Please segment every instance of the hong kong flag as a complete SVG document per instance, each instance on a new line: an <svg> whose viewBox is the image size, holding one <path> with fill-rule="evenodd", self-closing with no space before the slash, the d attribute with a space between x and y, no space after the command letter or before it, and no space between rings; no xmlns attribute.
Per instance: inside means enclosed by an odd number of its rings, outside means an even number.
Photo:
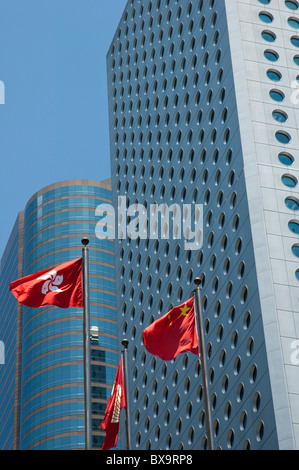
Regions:
<svg viewBox="0 0 299 470"><path fill-rule="evenodd" d="M82 257L62 264L52 269L48 269L19 279L10 284L10 289L20 304L30 307L41 307L49 305L54 305L61 308L78 307L83 307L82 278Z"/></svg>

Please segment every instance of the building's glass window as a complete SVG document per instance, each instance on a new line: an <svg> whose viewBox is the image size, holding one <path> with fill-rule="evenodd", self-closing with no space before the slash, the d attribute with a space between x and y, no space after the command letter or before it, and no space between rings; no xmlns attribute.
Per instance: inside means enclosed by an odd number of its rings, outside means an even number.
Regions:
<svg viewBox="0 0 299 470"><path fill-rule="evenodd" d="M274 42L276 40L276 36L275 33L272 32L267 30L263 30L261 34L263 39L269 42Z"/></svg>
<svg viewBox="0 0 299 470"><path fill-rule="evenodd" d="M276 62L279 58L279 54L276 52L272 50L265 50L264 53L265 58L270 61L272 62Z"/></svg>
<svg viewBox="0 0 299 470"><path fill-rule="evenodd" d="M283 174L281 178L282 182L287 186L291 188L294 188L298 183L298 181L296 177L292 175L288 174Z"/></svg>
<svg viewBox="0 0 299 470"><path fill-rule="evenodd" d="M279 110L274 110L272 113L273 118L277 121L280 122L286 122L287 118L288 118L287 114L283 111Z"/></svg>
<svg viewBox="0 0 299 470"><path fill-rule="evenodd" d="M263 22L268 23L272 23L273 19L274 19L273 17L270 13L266 12L260 12L259 15L259 17Z"/></svg>
<svg viewBox="0 0 299 470"><path fill-rule="evenodd" d="M284 152L280 152L278 156L279 161L283 164L289 166L293 164L294 160L293 156L291 154Z"/></svg>
<svg viewBox="0 0 299 470"><path fill-rule="evenodd" d="M280 72L276 70L272 69L270 69L267 71L267 75L270 80L275 81L280 81L282 77Z"/></svg>

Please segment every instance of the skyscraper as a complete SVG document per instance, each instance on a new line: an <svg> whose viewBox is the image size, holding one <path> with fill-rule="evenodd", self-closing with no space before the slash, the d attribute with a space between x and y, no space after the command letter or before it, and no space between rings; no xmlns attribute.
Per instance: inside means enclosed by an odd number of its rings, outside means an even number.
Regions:
<svg viewBox="0 0 299 470"><path fill-rule="evenodd" d="M95 235L96 220L95 211L98 204L111 202L110 181L69 180L47 186L36 193L28 202L24 211L19 214L1 261L0 285L1 289L0 338L5 347L5 359L0 366L1 387L0 392L0 449L84 449L85 440L83 361L83 317L81 308L60 309L53 306L41 308L31 308L19 305L9 290L9 283L23 276L59 265L64 262L81 257L82 251L81 239L86 236L91 240L89 245L91 350L93 448L101 448L105 434L98 427L103 417L119 360L116 334L114 260L113 245L111 241L97 239Z"/></svg>
<svg viewBox="0 0 299 470"><path fill-rule="evenodd" d="M120 337L129 338L131 419L133 447L143 449L201 449L207 447L200 358L185 353L169 363L147 354L142 341L142 330L155 319L192 295L195 276L202 278L202 299L214 446L223 449L299 449L298 272L298 118L297 89L298 85L299 3L294 0L185 0L129 0L107 54L109 97L112 187L114 207L125 198L126 208L135 203L143 204L149 218L151 204L180 205L182 219L186 216L182 204L203 204L203 246L186 249L184 237L177 240L171 218L165 232L161 223L159 237L130 237L116 236L117 310ZM125 214L123 210L118 218L131 222L133 213Z"/></svg>

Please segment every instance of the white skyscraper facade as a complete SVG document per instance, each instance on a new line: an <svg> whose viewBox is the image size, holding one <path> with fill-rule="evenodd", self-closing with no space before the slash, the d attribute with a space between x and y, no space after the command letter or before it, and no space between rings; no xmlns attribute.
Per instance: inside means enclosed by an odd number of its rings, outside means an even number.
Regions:
<svg viewBox="0 0 299 470"><path fill-rule="evenodd" d="M281 448L299 448L299 368L298 353L299 321L299 259L298 174L299 143L298 136L299 120L298 83L299 77L299 13L297 1L270 0L254 1L228 1L226 5L231 53L244 163L244 169L261 307L278 438Z"/></svg>

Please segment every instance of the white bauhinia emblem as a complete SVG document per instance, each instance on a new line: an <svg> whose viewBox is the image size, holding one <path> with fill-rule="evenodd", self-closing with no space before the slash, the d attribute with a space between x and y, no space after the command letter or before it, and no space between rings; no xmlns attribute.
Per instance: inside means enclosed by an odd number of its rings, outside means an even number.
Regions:
<svg viewBox="0 0 299 470"><path fill-rule="evenodd" d="M39 279L45 280L45 281L42 287L41 292L46 295L49 291L54 292L62 292L62 289L58 288L57 286L61 285L61 284L63 280L63 275L57 275L57 271L56 270L52 270L47 273L43 275L38 278Z"/></svg>
<svg viewBox="0 0 299 470"><path fill-rule="evenodd" d="M121 398L122 388L120 384L117 385L115 402L114 406L113 413L111 420L111 423L118 423L120 419L121 402Z"/></svg>

